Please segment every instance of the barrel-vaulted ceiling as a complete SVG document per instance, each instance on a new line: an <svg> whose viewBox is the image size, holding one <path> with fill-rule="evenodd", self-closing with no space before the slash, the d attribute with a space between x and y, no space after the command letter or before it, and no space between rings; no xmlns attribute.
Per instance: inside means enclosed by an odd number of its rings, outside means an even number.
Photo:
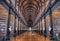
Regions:
<svg viewBox="0 0 60 41"><path fill-rule="evenodd" d="M33 23L36 19L38 15L39 13L40 15L40 11L45 4L45 0L20 0L20 11L21 11L24 18L28 24L33 24Z"/></svg>
<svg viewBox="0 0 60 41"><path fill-rule="evenodd" d="M12 0L11 0L13 4L14 2L15 1L15 4L17 8L18 11L19 9L19 14L23 16L24 17L22 17L25 22L29 25L31 25L29 26L33 25L33 23L37 21L40 16L41 16L44 11L44 8L45 10L49 1L45 0Z"/></svg>
<svg viewBox="0 0 60 41"><path fill-rule="evenodd" d="M40 10L40 1L36 0L21 0L21 7L20 7L23 15L25 19L28 24L33 24L33 22L36 18Z"/></svg>

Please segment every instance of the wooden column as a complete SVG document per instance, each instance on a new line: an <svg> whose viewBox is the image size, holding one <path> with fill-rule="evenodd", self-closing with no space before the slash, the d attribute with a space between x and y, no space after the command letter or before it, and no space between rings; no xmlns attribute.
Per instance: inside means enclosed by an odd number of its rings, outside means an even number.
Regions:
<svg viewBox="0 0 60 41"><path fill-rule="evenodd" d="M47 36L46 25L46 18L44 16L44 22L45 30L44 32L45 36L44 34L45 38Z"/></svg>
<svg viewBox="0 0 60 41"><path fill-rule="evenodd" d="M50 35L52 36L50 36L52 40L53 38L53 25L52 14L51 5L51 1L49 6L50 12L50 24L51 28Z"/></svg>

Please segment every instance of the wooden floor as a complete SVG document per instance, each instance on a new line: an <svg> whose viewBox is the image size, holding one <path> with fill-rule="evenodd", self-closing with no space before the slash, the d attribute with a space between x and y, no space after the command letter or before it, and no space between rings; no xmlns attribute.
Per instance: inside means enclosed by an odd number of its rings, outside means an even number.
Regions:
<svg viewBox="0 0 60 41"><path fill-rule="evenodd" d="M33 33L31 32L26 32L22 34L21 35L11 39L10 41L52 41L48 39L43 36L40 35L34 32Z"/></svg>

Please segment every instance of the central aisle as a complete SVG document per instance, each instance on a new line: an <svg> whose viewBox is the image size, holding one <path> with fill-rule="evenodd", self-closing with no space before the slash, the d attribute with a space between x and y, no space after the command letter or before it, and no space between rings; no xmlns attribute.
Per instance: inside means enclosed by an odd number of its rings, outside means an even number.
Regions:
<svg viewBox="0 0 60 41"><path fill-rule="evenodd" d="M9 41L51 41L49 39L45 38L45 37L38 34L34 32L26 32L22 34L21 35L14 38Z"/></svg>

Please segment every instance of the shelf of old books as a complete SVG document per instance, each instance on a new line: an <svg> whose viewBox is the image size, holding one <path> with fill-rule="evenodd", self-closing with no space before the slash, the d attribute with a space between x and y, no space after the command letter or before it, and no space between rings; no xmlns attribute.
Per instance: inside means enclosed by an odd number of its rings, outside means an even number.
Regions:
<svg viewBox="0 0 60 41"><path fill-rule="evenodd" d="M1 8L0 13L0 37L2 37L6 36L6 35L7 31L6 33L7 29L7 22L8 18L7 20L8 16L8 12L0 3L0 10Z"/></svg>
<svg viewBox="0 0 60 41"><path fill-rule="evenodd" d="M54 8L56 9L52 11L52 15L53 25L53 29L56 36L56 33L60 34L60 6L57 6L57 8Z"/></svg>

